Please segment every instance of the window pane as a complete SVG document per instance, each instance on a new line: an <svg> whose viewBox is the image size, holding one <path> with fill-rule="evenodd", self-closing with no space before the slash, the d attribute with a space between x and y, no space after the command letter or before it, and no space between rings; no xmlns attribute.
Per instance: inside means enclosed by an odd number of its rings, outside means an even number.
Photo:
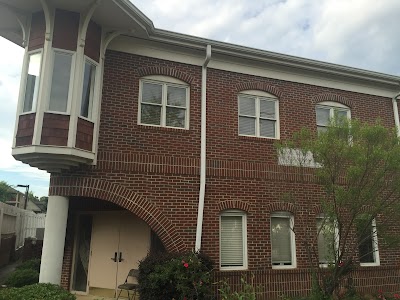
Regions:
<svg viewBox="0 0 400 300"><path fill-rule="evenodd" d="M243 225L242 216L221 216L221 255L221 267L234 266L244 266L243 235Z"/></svg>
<svg viewBox="0 0 400 300"><path fill-rule="evenodd" d="M240 115L255 116L255 98L251 98L239 96L239 113Z"/></svg>
<svg viewBox="0 0 400 300"><path fill-rule="evenodd" d="M266 120L260 119L260 136L266 137L275 138L275 125L276 121Z"/></svg>
<svg viewBox="0 0 400 300"><path fill-rule="evenodd" d="M277 102L268 100L260 99L260 117L262 118L275 119L275 109L276 103Z"/></svg>
<svg viewBox="0 0 400 300"><path fill-rule="evenodd" d="M359 247L358 245L359 251L359 258L361 263L374 263L375 261L375 252L373 235L373 228L372 224L365 225L365 223L361 222L358 227L358 239ZM364 228L367 227L366 231Z"/></svg>
<svg viewBox="0 0 400 300"><path fill-rule="evenodd" d="M94 88L95 76L96 66L86 61L84 69L83 86L81 104L81 116L88 118L91 118L93 99Z"/></svg>
<svg viewBox="0 0 400 300"><path fill-rule="evenodd" d="M72 56L69 54L55 52L54 59L54 64L52 78L52 82L50 96L49 110L54 111L63 112L67 112L68 97L70 77L71 70Z"/></svg>
<svg viewBox="0 0 400 300"><path fill-rule="evenodd" d="M316 113L317 125L321 125L325 126L329 125L330 115L330 109L328 108L323 108L317 107L316 109Z"/></svg>
<svg viewBox="0 0 400 300"><path fill-rule="evenodd" d="M183 128L185 127L185 109L175 108L171 107L167 107L166 110L166 126L176 127Z"/></svg>
<svg viewBox="0 0 400 300"><path fill-rule="evenodd" d="M317 230L319 234L318 237L318 249L319 263L328 263L333 261L334 256L335 244L334 246L335 240L335 233L334 226L320 217L317 221ZM323 227L321 230L321 225Z"/></svg>
<svg viewBox="0 0 400 300"><path fill-rule="evenodd" d="M248 135L255 135L255 124L256 120L255 118L245 117L239 117L239 134Z"/></svg>
<svg viewBox="0 0 400 300"><path fill-rule="evenodd" d="M167 105L183 107L186 107L186 88L172 87L168 87L167 100Z"/></svg>
<svg viewBox="0 0 400 300"><path fill-rule="evenodd" d="M275 265L288 265L292 264L291 245L291 239L290 218L272 217L271 220L271 230L272 264Z"/></svg>
<svg viewBox="0 0 400 300"><path fill-rule="evenodd" d="M322 133L327 131L328 128L324 126L317 126L317 130L318 134Z"/></svg>
<svg viewBox="0 0 400 300"><path fill-rule="evenodd" d="M142 96L142 102L144 103L148 103L161 104L162 102L162 85L149 83L143 83Z"/></svg>
<svg viewBox="0 0 400 300"><path fill-rule="evenodd" d="M29 56L28 71L25 90L25 95L23 108L23 112L28 112L33 110L36 105L38 94L39 85L40 77L41 57L41 53L37 53Z"/></svg>
<svg viewBox="0 0 400 300"><path fill-rule="evenodd" d="M150 105L142 104L141 107L141 123L145 124L160 125L161 123L161 106L155 105Z"/></svg>
<svg viewBox="0 0 400 300"><path fill-rule="evenodd" d="M347 119L348 113L348 111L342 110L335 110L335 116L339 122L340 122Z"/></svg>

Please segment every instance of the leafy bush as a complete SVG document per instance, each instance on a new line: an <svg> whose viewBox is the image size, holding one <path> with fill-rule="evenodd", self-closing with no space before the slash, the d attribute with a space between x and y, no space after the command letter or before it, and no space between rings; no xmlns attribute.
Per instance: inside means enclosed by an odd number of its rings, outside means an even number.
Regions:
<svg viewBox="0 0 400 300"><path fill-rule="evenodd" d="M28 269L37 270L35 271L40 272L40 268L41 260L39 259L32 259L24 262L20 265L15 268L19 270L24 269Z"/></svg>
<svg viewBox="0 0 400 300"><path fill-rule="evenodd" d="M27 285L33 284L38 282L39 278L39 274L40 273L35 270L29 269L20 269L16 270L12 273L10 275L5 281L5 285L12 287L21 287Z"/></svg>
<svg viewBox="0 0 400 300"><path fill-rule="evenodd" d="M73 295L59 286L57 285L39 283L41 284L37 284L29 285L19 288L6 288L0 290L0 300L74 300L77 298Z"/></svg>
<svg viewBox="0 0 400 300"><path fill-rule="evenodd" d="M219 290L221 297L222 300L256 300L256 289L253 285L253 284L247 282L245 276L242 276L241 279L240 291L233 291L231 287L227 281L226 280L221 282L222 284Z"/></svg>
<svg viewBox="0 0 400 300"><path fill-rule="evenodd" d="M139 263L139 279L138 277L140 300L167 299L183 300L206 299L211 293L211 276L212 262L207 256L198 253L190 252L189 253L159 254L151 253Z"/></svg>

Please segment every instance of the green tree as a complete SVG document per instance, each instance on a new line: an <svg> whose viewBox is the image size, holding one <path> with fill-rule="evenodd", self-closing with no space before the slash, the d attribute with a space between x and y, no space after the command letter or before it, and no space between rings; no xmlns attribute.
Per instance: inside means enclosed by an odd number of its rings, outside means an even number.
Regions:
<svg viewBox="0 0 400 300"><path fill-rule="evenodd" d="M10 199L13 195L12 189L11 186L4 181L0 181L0 201L3 202L10 200Z"/></svg>
<svg viewBox="0 0 400 300"><path fill-rule="evenodd" d="M310 266L319 280L314 280L318 285L318 289L327 300L339 292L339 285L345 284L344 279L350 278L356 262L367 262L375 257L377 250L376 232L379 238L379 248L399 245L398 228L395 221L398 217L400 212L400 141L395 130L386 128L378 122L372 125L360 122L334 119L327 130L318 134L307 129L303 129L295 134L292 139L277 144L279 159L281 164L298 166L304 180L311 173L314 182L320 184L322 194L320 201L323 218L318 227L305 229L309 232L302 242L309 251ZM318 250L318 241L322 234L326 242L331 241L327 247L330 253L328 269L322 270L319 265ZM397 227L397 232L392 230Z"/></svg>

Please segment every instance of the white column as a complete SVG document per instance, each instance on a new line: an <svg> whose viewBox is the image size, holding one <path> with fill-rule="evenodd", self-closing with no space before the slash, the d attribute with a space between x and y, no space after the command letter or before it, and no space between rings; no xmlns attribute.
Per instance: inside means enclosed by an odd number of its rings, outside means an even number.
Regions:
<svg viewBox="0 0 400 300"><path fill-rule="evenodd" d="M66 231L68 211L69 201L68 197L58 196L49 196L46 219L42 254L39 281L41 283L47 283L60 284L64 250Z"/></svg>

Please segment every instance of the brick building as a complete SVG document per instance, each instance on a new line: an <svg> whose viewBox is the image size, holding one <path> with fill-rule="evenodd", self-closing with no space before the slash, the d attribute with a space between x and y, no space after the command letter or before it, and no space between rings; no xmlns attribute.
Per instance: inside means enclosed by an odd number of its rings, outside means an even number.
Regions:
<svg viewBox="0 0 400 300"><path fill-rule="evenodd" d="M152 22L128 1L1 0L0 27L3 36L25 48L25 52L13 148L13 154L16 159L51 173L51 179L40 281L57 283L77 293L112 296L116 286L150 249L164 248L168 251L202 250L215 260L215 280L228 277L235 281L243 273L255 274L255 283L264 287L263 298L270 299L282 294L301 294L310 289L310 276L307 270L307 250L301 240L308 238L300 233L293 235L288 228L294 224L302 228L316 228L321 190L309 176L307 182L301 181L298 168L280 163L274 145L275 140L283 140L304 126L314 130L325 125L333 111L368 122L380 118L388 128L398 125L397 96L400 89L400 77L388 75L295 57L179 34L154 28ZM379 249L356 269L355 287L372 291L382 287L390 290L400 290L399 251ZM297 207L283 200L285 192L291 192L301 204ZM275 233L274 228L283 228L282 233Z"/></svg>

